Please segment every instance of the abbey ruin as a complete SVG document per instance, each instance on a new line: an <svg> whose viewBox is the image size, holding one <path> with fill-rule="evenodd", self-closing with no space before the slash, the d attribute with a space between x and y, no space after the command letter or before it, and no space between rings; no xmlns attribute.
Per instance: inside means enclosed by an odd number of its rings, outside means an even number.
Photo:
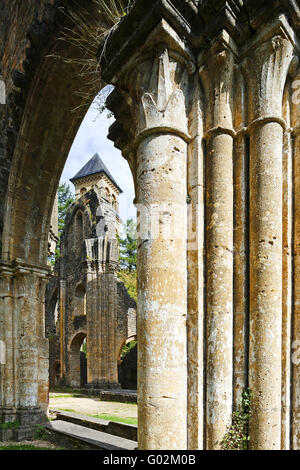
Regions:
<svg viewBox="0 0 300 470"><path fill-rule="evenodd" d="M64 231L60 243L60 255L54 269L54 274L47 285L45 306L46 314L46 334L50 343L50 357L49 372L50 386L62 382L71 387L87 389L87 392L96 394L98 390L120 388L118 373L122 349L127 342L136 338L136 303L129 295L123 283L118 280L115 273L118 267L119 253L117 237L120 229L120 219L118 215L118 198L121 190L99 156L95 154L71 180L75 187L75 201L69 210ZM85 340L88 347L87 351L86 378L84 371L84 357L79 350Z"/></svg>
<svg viewBox="0 0 300 470"><path fill-rule="evenodd" d="M116 118L108 136L129 163L134 178L138 224L138 291L137 314L138 357L138 449L218 449L245 388L251 390L253 398L249 427L249 449L254 450L300 449L300 367L298 358L300 341L300 148L299 140L300 100L300 1L293 0L136 0L99 47L97 55L103 88L107 83L115 86L106 103ZM72 58L80 53L71 45L58 39L69 21L60 8L76 9L80 3L88 11L87 26L94 14L93 2L57 0L4 0L1 4L0 48L1 78L6 90L5 102L0 105L0 225L1 243L0 282L0 338L6 349L5 363L0 366L0 417L2 422L18 421L15 438L29 436L35 424L44 422L47 413L49 345L45 335L45 290L49 273L47 266L48 237L52 210L61 173L71 145L85 112L82 108L77 117L69 111L79 105L80 76L75 64L52 59L52 53ZM104 274L109 282L114 259L113 252ZM91 291L96 273L88 268ZM98 371L91 371L91 381L98 382ZM82 208L82 217L87 218L88 205ZM106 378L108 382L115 382L115 375Z"/></svg>

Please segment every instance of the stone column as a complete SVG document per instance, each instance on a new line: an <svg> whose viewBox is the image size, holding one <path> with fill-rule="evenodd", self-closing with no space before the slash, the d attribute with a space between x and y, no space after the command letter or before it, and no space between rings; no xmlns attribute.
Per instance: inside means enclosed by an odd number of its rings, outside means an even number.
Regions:
<svg viewBox="0 0 300 470"><path fill-rule="evenodd" d="M44 302L46 270L38 267L30 266L18 261L13 264L1 265L1 283L3 287L1 291L1 328L0 335L6 346L6 363L1 366L1 400L0 417L5 422L17 422L18 424L10 436L2 435L3 438L13 438L18 440L32 437L36 430L35 425L45 421L48 403L48 341L45 337L45 321Z"/></svg>
<svg viewBox="0 0 300 470"><path fill-rule="evenodd" d="M233 409L237 410L241 403L243 391L248 387L248 355L249 333L249 219L249 140L245 130L247 118L245 102L245 85L241 67L236 67L234 78L235 87L234 114L234 128L238 130L234 144L233 169L234 191L234 260L233 283Z"/></svg>
<svg viewBox="0 0 300 470"><path fill-rule="evenodd" d="M203 146L203 129L204 121L203 112L201 108L202 92L200 88L198 77L196 75L194 92L192 96L193 105L190 114L193 118L190 122L190 132L192 140L189 146L187 179L188 199L188 241L187 252L188 274L188 300L187 333L188 389L187 403L188 445L188 450L204 450L204 440L205 418L203 411L205 377L204 366L204 347L205 343L204 334L204 291L205 273L204 258L205 192L205 166Z"/></svg>
<svg viewBox="0 0 300 470"><path fill-rule="evenodd" d="M291 103L291 88L290 80L288 80L283 100L283 117L286 121L287 127L284 137L283 146L283 266L282 317L282 385L281 408L281 450L290 450L291 438L290 432L291 426L291 362L291 347L293 299L293 212L293 198L293 164L291 126L291 111L290 107Z"/></svg>
<svg viewBox="0 0 300 470"><path fill-rule="evenodd" d="M228 42L229 36L224 31L207 56L201 55L199 59L201 81L204 88L207 106L205 139L206 143L206 302L206 444L208 449L218 449L227 428L231 423L232 410L233 344L233 139L234 135L232 115L233 98L232 94L233 82L234 56Z"/></svg>
<svg viewBox="0 0 300 470"><path fill-rule="evenodd" d="M293 238L293 255L294 253L293 266L294 283L293 290L293 308L292 331L292 346L291 351L292 355L291 368L292 385L291 396L291 448L294 450L300 450L300 124L300 108L299 91L300 75L298 71L298 76L294 83L298 86L292 90L291 118L293 149L293 197L294 201Z"/></svg>
<svg viewBox="0 0 300 470"><path fill-rule="evenodd" d="M117 282L115 272L118 265L118 249L116 239L97 238L86 240L87 258L88 259L87 282L88 301L87 306L87 348L88 352L87 363L87 388L95 392L105 389L119 388L116 349L117 311L117 295L116 290Z"/></svg>
<svg viewBox="0 0 300 470"><path fill-rule="evenodd" d="M186 160L187 146L183 138L173 135L158 133L142 141L137 152L137 163L138 179L137 198L138 204L147 208L144 217L151 219L162 226L166 224L174 224L175 229L171 239L165 239L160 233L156 239L152 233L139 237L138 262L138 359L139 449L185 449L187 445L186 414L186 295L186 230L185 226L186 194ZM161 165L159 160L164 160L166 166ZM146 221L141 218L140 222L143 226ZM172 167L171 175L167 167Z"/></svg>
<svg viewBox="0 0 300 470"><path fill-rule="evenodd" d="M66 315L66 279L60 279L59 284L59 292L60 314L59 332L60 338L60 375L62 380L65 377L66 369L65 359L67 354L66 345L65 327Z"/></svg>
<svg viewBox="0 0 300 470"><path fill-rule="evenodd" d="M138 443L139 449L187 449L187 331L186 327L187 305L187 266L186 243L187 232L186 223L187 199L187 144L190 140L187 118L187 96L189 84L189 73L196 71L191 61L191 56L185 45L168 25L161 23L146 42L147 54L142 50L124 67L116 81L116 90L109 101L119 120L110 135L121 147L124 156L130 160L136 184L136 202L138 217L138 402L139 412Z"/></svg>
<svg viewBox="0 0 300 470"><path fill-rule="evenodd" d="M282 118L282 103L284 86L292 54L292 46L288 40L280 36L276 36L251 50L251 59L247 60L249 101L250 167L250 319L249 386L253 393L252 413L250 421L250 443L251 449L261 450L266 449L280 449L281 443L281 346L282 324L282 232L283 202L282 198L283 178L283 132L286 123Z"/></svg>
<svg viewBox="0 0 300 470"><path fill-rule="evenodd" d="M92 261L87 261L87 283L86 285L87 301L86 311L87 321L87 385L92 387L98 381L100 364L99 358L100 354L100 336L102 328L101 322L99 325L99 319L101 315L100 305L96 308L97 294L99 292L100 288L97 281L97 272L94 268ZM92 254L91 246L94 244L94 240L86 240L87 255L91 258Z"/></svg>
<svg viewBox="0 0 300 470"><path fill-rule="evenodd" d="M3 268L1 270L0 284L1 288L0 295L0 338L4 345L5 353L5 360L1 362L0 378L1 384L0 418L2 422L15 421L16 395L17 391L14 389L17 385L14 379L17 372L16 349L16 336L17 320L15 317L12 292L13 274L7 267Z"/></svg>

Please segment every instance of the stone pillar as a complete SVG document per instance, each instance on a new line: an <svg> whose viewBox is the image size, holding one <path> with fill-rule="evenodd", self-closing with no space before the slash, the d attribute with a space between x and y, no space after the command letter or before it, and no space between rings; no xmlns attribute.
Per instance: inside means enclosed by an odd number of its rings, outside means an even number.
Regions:
<svg viewBox="0 0 300 470"><path fill-rule="evenodd" d="M234 134L232 112L233 99L232 95L234 62L234 57L228 43L229 37L224 31L207 56L201 55L199 59L201 81L205 92L206 102L209 108L206 115L206 280L206 416L206 444L208 449L218 449L227 428L231 423L232 408L233 346L233 140Z"/></svg>
<svg viewBox="0 0 300 470"><path fill-rule="evenodd" d="M59 293L60 315L59 320L60 320L59 324L60 346L60 373L61 379L65 379L66 367L65 360L67 352L66 351L65 323L66 319L66 279L60 279L59 284Z"/></svg>
<svg viewBox="0 0 300 470"><path fill-rule="evenodd" d="M187 144L190 140L187 117L189 77L195 70L190 54L185 45L168 25L160 23L147 42L147 55L141 49L116 78L116 89L109 102L110 109L114 110L119 120L112 130L110 136L121 147L133 170L136 187L136 203L138 219L138 379L138 404L139 412L138 443L139 449L187 449L187 441L187 260L186 249L187 227L186 221L187 203ZM128 116L128 108L132 117Z"/></svg>
<svg viewBox="0 0 300 470"><path fill-rule="evenodd" d="M197 75L195 81L195 87L192 97L193 106L190 113L193 117L190 123L191 142L189 146L187 179L188 197L188 238L187 253L188 275L188 299L187 332L188 392L187 400L188 450L204 450L204 440L205 418L203 410L205 379L204 366L204 347L205 343L204 334L204 292L205 274L204 257L205 193L205 166L203 146L204 116L201 108L202 92Z"/></svg>
<svg viewBox="0 0 300 470"><path fill-rule="evenodd" d="M3 422L17 422L18 426L14 429L7 432L2 431L2 438L13 438L18 440L32 437L36 430L36 425L45 421L48 403L48 370L49 366L48 347L48 341L45 337L45 316L44 307L45 283L47 271L38 267L29 266L19 261L13 264L1 264L1 279L0 300L1 307L0 316L2 320L0 326L0 336L6 347L6 362L1 367L1 390L0 417Z"/></svg>
<svg viewBox="0 0 300 470"><path fill-rule="evenodd" d="M249 386L253 393L252 415L250 421L250 449L280 449L281 443L281 349L282 321L282 233L283 201L282 197L283 179L283 132L285 128L285 122L282 118L282 107L283 91L292 54L292 46L288 40L278 35L256 47L255 51L251 50L251 58L247 62L248 75L250 154L250 319Z"/></svg>
<svg viewBox="0 0 300 470"><path fill-rule="evenodd" d="M291 393L291 448L294 450L300 450L300 352L300 260L300 124L300 112L299 91L300 75L298 71L298 76L296 82L297 88L292 90L293 96L291 106L291 119L293 150L293 199L294 203L293 236L293 252L294 256L293 263L293 273L294 277L293 294L292 340L291 349L292 356L291 365L292 388Z"/></svg>
<svg viewBox="0 0 300 470"><path fill-rule="evenodd" d="M171 76L171 69L180 73L180 65L167 48L161 48L153 67L152 84L154 85L154 74L158 75L157 92L144 93L142 97L143 110L146 122L145 131L139 135L139 142L136 152L137 205L139 222L141 230L138 236L138 382L139 424L138 435L139 449L185 449L187 445L187 375L186 324L187 302L186 211L187 189L186 185L187 157L187 143L189 139L185 107L184 87L188 80L186 71L182 70L181 89L175 88Z"/></svg>
<svg viewBox="0 0 300 470"><path fill-rule="evenodd" d="M287 128L284 134L283 149L283 265L282 318L282 376L281 411L281 450L290 450L291 441L290 437L291 422L291 373L292 369L291 365L292 355L291 341L292 335L293 287L293 193L293 163L291 127L291 85L290 80L288 80L283 100L283 117L287 123Z"/></svg>
<svg viewBox="0 0 300 470"><path fill-rule="evenodd" d="M142 141L137 152L137 170L140 177L138 181L137 196L138 204L147 208L144 217L151 219L163 229L163 224L174 224L175 230L171 239L166 239L160 234L154 239L152 233L139 237L138 264L138 359L139 445L139 449L185 449L187 444L186 425L186 272L186 229L185 225L186 195L186 160L187 148L186 143L182 138L175 135L166 135L158 133ZM140 222L143 226L146 221L141 218ZM165 166L159 163L164 159ZM164 424L160 426L161 416ZM172 166L172 173L167 169Z"/></svg>
<svg viewBox="0 0 300 470"><path fill-rule="evenodd" d="M117 281L115 272L118 265L118 249L116 239L98 238L86 240L87 258L88 269L87 274L87 349L88 353L87 358L87 388L96 392L105 389L119 388L116 348L117 312Z"/></svg>
<svg viewBox="0 0 300 470"><path fill-rule="evenodd" d="M241 132L237 132L234 144L233 164L234 198L234 248L233 293L233 409L237 410L241 403L243 391L247 388L248 384L249 316L249 204L249 139L247 133L244 131L247 119L245 101L245 85L241 67L236 67L234 77L235 86L234 91L235 98L234 103L234 127Z"/></svg>

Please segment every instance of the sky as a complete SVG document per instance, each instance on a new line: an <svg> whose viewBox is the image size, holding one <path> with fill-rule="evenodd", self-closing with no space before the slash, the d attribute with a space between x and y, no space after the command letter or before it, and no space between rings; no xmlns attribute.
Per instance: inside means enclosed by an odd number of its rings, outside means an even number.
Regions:
<svg viewBox="0 0 300 470"><path fill-rule="evenodd" d="M132 175L127 162L122 156L120 151L114 147L113 142L107 139L109 125L113 124L114 118L108 118L108 112L106 111L99 115L96 105L92 104L87 113L79 129L72 146L62 174L61 181L68 183L74 194L74 186L69 180L82 168L95 153L98 153L117 183L124 192L119 197L119 214L124 224L128 218L136 218L136 210L133 204L134 197L134 188Z"/></svg>

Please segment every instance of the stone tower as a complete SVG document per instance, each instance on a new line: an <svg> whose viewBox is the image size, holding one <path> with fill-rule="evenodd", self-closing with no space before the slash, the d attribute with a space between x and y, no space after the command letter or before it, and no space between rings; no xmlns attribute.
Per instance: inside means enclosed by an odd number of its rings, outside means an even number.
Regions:
<svg viewBox="0 0 300 470"><path fill-rule="evenodd" d="M103 197L106 197L116 212L118 212L118 198L122 191L97 153L96 153L70 181L75 185L75 197L77 201L83 194L97 186L103 194Z"/></svg>
<svg viewBox="0 0 300 470"><path fill-rule="evenodd" d="M65 229L61 239L61 255L56 275L47 289L46 302L47 322L49 331L53 331L56 315L56 334L50 350L50 373L51 385L57 383L58 372L68 386L88 388L90 392L96 392L100 389L119 387L118 380L118 363L122 349L128 338L136 338L136 310L135 301L129 296L125 287L117 278L116 273L118 266L118 243L116 237L120 227L120 219L118 215L118 196L122 191L98 155L96 153L71 180L75 187L75 200L67 216ZM83 378L81 348L85 340L87 345L87 378ZM59 315L55 314L57 302L59 306Z"/></svg>

